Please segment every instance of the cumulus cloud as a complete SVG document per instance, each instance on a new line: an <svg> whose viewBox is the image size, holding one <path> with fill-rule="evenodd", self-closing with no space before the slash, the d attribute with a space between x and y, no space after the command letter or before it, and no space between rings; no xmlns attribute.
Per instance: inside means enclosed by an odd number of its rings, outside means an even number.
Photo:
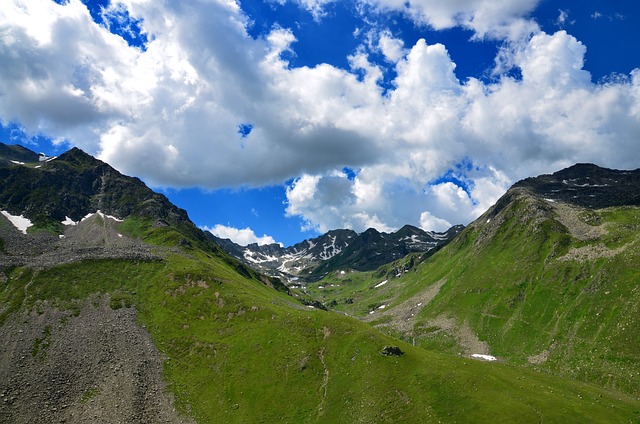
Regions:
<svg viewBox="0 0 640 424"><path fill-rule="evenodd" d="M213 228L207 227L203 227L203 230L210 232L216 236L223 239L229 239L242 246L246 246L253 243L257 243L259 245L265 245L277 243L271 236L265 235L258 237L251 228L248 227L243 229L239 229L219 224L216 224Z"/></svg>
<svg viewBox="0 0 640 424"><path fill-rule="evenodd" d="M478 36L494 36L509 40L500 51L495 81L460 80L446 46L420 40L408 47L385 30L379 32L375 42L357 49L349 59L349 70L326 64L310 67L294 67L284 59L286 51L295 53L295 32L275 26L265 37L253 38L247 34L248 19L235 1L180 2L120 1L112 7L125 8L149 39L144 50L134 47L95 23L80 0L70 0L62 6L50 0L7 0L0 11L0 114L2 122L19 121L30 133L45 132L54 137L64 137L127 173L140 176L156 186L217 188L277 184L293 179L287 190L287 215L302 217L307 228L320 231L346 227L363 230L370 226L385 232L409 223L440 230L444 224L468 223L487 208L517 179L559 169L579 161L619 168L638 168L640 129L640 71L603 83L594 83L584 67L585 46L564 30L548 35L523 18L538 2L534 0L475 0L457 1L423 0L411 3L415 16L437 29L460 25L474 30ZM396 77L385 91L381 86L382 66L392 67ZM375 7L403 9L405 1L379 0ZM371 60L373 49L385 56L384 66ZM354 178L339 171L345 167L360 170ZM247 134L239 134L238 127L249 122L252 128ZM522 78L512 78L506 70L517 69ZM457 178L438 179L453 169Z"/></svg>
<svg viewBox="0 0 640 424"><path fill-rule="evenodd" d="M409 2L402 0L362 0L366 3L381 11L401 11L418 23L426 24L437 30L446 29L459 26L472 30L479 39L483 37L517 39L538 30L538 24L524 17L536 7L540 0L459 0L455 1L447 0L417 0Z"/></svg>

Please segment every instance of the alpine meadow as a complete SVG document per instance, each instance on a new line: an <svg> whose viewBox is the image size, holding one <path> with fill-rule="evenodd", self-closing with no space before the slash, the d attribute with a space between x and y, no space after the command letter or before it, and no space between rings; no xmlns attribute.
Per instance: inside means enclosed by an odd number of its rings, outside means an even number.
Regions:
<svg viewBox="0 0 640 424"><path fill-rule="evenodd" d="M640 42L640 2L629 0L413 0L1 0L0 5L0 424L415 424L640 424Z"/></svg>

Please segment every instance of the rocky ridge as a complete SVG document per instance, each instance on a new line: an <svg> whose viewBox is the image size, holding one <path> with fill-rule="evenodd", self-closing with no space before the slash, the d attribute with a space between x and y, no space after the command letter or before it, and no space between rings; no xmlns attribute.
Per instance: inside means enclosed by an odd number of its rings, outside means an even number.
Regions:
<svg viewBox="0 0 640 424"><path fill-rule="evenodd" d="M38 161L38 155L18 146L10 146L0 143L0 208L14 215L22 215L39 225L60 223L68 218L77 222L87 215L99 210L106 214L123 219L132 216L156 220L159 224L170 225L193 225L189 220L186 211L175 206L163 195L153 192L138 178L123 175L107 164L89 155L78 148L74 148L57 157L49 158L43 161ZM35 158L35 162L25 162L18 159Z"/></svg>
<svg viewBox="0 0 640 424"><path fill-rule="evenodd" d="M552 174L528 178L518 182L512 187L516 189L521 188L533 193L537 196L551 201L568 203L587 208L598 209L615 206L635 206L640 205L640 169L626 171L603 168L592 164L577 164Z"/></svg>
<svg viewBox="0 0 640 424"><path fill-rule="evenodd" d="M332 230L321 236L301 242L286 248L277 244L240 246L228 239L221 239L208 232L207 236L217 243L228 253L260 272L277 276L292 283L301 280L314 280L331 271L340 268L353 269L359 271L373 270L385 264L401 258L412 252L427 252L434 251L450 242L465 226L458 225L443 233L425 231L413 226L407 225L394 233L382 233L372 228L360 234L348 229Z"/></svg>

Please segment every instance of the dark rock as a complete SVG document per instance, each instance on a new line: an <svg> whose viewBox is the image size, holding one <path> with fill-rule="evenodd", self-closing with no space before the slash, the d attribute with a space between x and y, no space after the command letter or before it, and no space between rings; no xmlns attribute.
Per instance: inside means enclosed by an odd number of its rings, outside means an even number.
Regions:
<svg viewBox="0 0 640 424"><path fill-rule="evenodd" d="M404 355L404 353L399 347L395 346L385 346L382 351L382 355L389 356L400 356Z"/></svg>
<svg viewBox="0 0 640 424"><path fill-rule="evenodd" d="M592 164L577 164L549 175L543 175L525 179L515 184L512 188L525 188L539 197L578 205L584 207L597 209L616 206L635 206L640 205L640 169L626 171L603 168Z"/></svg>

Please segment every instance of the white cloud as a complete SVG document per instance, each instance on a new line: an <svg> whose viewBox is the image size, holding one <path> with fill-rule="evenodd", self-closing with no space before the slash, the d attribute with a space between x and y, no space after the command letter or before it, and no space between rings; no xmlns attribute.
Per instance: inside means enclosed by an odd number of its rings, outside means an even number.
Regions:
<svg viewBox="0 0 640 424"><path fill-rule="evenodd" d="M523 18L530 12L535 9L540 0L443 0L417 0L409 2L402 0L363 0L363 3L367 3L384 12L390 10L403 12L412 18L415 22L426 24L438 30L461 26L475 32L476 38L490 37L516 39L538 30L538 26L533 21Z"/></svg>
<svg viewBox="0 0 640 424"><path fill-rule="evenodd" d="M242 246L246 246L253 243L257 243L259 245L265 245L277 243L271 236L264 235L260 237L257 236L252 229L248 227L243 229L239 229L218 224L212 228L208 227L203 227L203 231L208 231L220 238L229 239Z"/></svg>
<svg viewBox="0 0 640 424"><path fill-rule="evenodd" d="M283 52L295 53L295 36L291 30L276 27L266 37L255 39L246 34L247 19L237 2L218 0L203 2L161 2L130 0L122 3L150 37L143 52L93 22L85 6L78 0L59 5L50 0L6 0L0 12L0 120L21 122L31 133L44 132L54 137L62 137L109 162L123 172L144 177L149 183L166 186L199 186L212 189L229 186L258 186L297 179L287 191L289 215L302 217L310 228L323 230L348 227L363 231L369 225L385 232L408 223L430 225L468 223L493 202L517 179L559 169L576 162L593 162L613 168L637 168L640 155L640 72L596 85L584 67L585 46L565 31L546 35L522 17L538 3L533 0L481 0L455 1L423 0L411 3L426 22L438 29L461 24L482 34L511 39L500 52L497 79L490 84L473 78L460 82L446 46L421 40L407 47L385 30L379 31L375 42L354 52L348 59L352 69L340 69L327 64L295 68L283 59ZM382 52L397 75L387 92L378 85L383 70L368 57L373 45ZM468 186L449 181L432 182L466 160L473 168L456 170ZM352 181L339 171L345 166L361 170ZM376 3L379 7L403 8L404 2L387 0ZM238 132L238 125L249 122L254 127L245 139ZM512 79L503 72L513 66L521 71L522 79Z"/></svg>
<svg viewBox="0 0 640 424"><path fill-rule="evenodd" d="M595 11L591 16L592 19L596 20L601 19L605 19L609 21L619 20L622 21L626 19L626 18L623 14L617 13L612 14L614 15L604 14L598 11Z"/></svg>
<svg viewBox="0 0 640 424"><path fill-rule="evenodd" d="M563 28L567 23L571 25L572 25L576 22L573 20L569 20L569 11L560 9L558 17L556 19L555 23L559 28Z"/></svg>
<svg viewBox="0 0 640 424"><path fill-rule="evenodd" d="M447 230L452 227L451 223L443 219L435 217L428 211L424 211L420 216L420 228L426 231L430 231L443 232Z"/></svg>
<svg viewBox="0 0 640 424"><path fill-rule="evenodd" d="M386 30L381 33L379 38L378 45L383 54L388 61L395 63L402 59L405 53L404 44L402 40L395 37L389 32L391 31Z"/></svg>

